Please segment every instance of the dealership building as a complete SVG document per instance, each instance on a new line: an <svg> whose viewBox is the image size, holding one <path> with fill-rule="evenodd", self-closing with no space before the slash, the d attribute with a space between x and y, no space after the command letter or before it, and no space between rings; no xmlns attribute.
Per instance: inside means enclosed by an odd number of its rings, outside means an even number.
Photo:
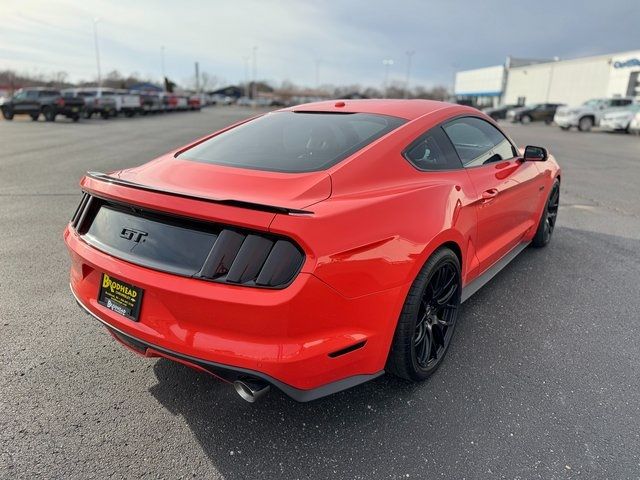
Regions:
<svg viewBox="0 0 640 480"><path fill-rule="evenodd" d="M482 107L505 104L563 103L571 105L579 104L592 98L613 97L640 97L640 50L565 60L556 59L516 59L508 57L504 64L471 70L456 72L454 93L457 102Z"/></svg>

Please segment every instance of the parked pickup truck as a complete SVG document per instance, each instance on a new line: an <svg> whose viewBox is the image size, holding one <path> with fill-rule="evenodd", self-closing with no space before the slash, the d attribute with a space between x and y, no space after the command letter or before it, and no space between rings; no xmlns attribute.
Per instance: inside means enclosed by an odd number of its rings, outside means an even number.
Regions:
<svg viewBox="0 0 640 480"><path fill-rule="evenodd" d="M567 130L572 127L576 127L581 131L590 131L592 127L599 126L603 114L607 109L626 106L634 102L632 98L599 98L589 100L577 107L564 107L557 110L553 120L562 130Z"/></svg>
<svg viewBox="0 0 640 480"><path fill-rule="evenodd" d="M67 97L63 96L60 91L48 88L37 88L26 88L18 90L13 96L3 102L1 107L3 117L7 120L12 120L14 115L25 114L31 116L32 120L37 121L42 113L46 121L55 121L57 115L61 115L71 118L74 122L79 120L85 104L84 100L80 97L71 96Z"/></svg>
<svg viewBox="0 0 640 480"><path fill-rule="evenodd" d="M164 108L161 96L156 92L146 92L142 91L144 92L140 92L140 101L141 107L140 114L145 115L148 113L155 113L162 112Z"/></svg>
<svg viewBox="0 0 640 480"><path fill-rule="evenodd" d="M122 113L128 117L132 117L141 111L141 98L139 93L135 93L124 90L115 90L116 109L117 113Z"/></svg>
<svg viewBox="0 0 640 480"><path fill-rule="evenodd" d="M62 91L63 95L68 96L70 95L82 97L85 102L85 106L83 114L86 119L90 118L95 114L100 115L104 120L115 114L116 103L113 90L96 87L85 87L83 88L78 88L66 89Z"/></svg>

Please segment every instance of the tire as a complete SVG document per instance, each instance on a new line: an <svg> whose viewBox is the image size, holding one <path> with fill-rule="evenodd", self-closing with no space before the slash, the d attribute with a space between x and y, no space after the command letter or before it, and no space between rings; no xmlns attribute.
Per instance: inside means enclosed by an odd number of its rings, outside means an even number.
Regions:
<svg viewBox="0 0 640 480"><path fill-rule="evenodd" d="M84 110L83 113L83 117L86 119L90 119L92 117L93 113L93 112L88 110Z"/></svg>
<svg viewBox="0 0 640 480"><path fill-rule="evenodd" d="M10 108L2 108L2 114L4 119L7 120L12 120L14 116L13 110Z"/></svg>
<svg viewBox="0 0 640 480"><path fill-rule="evenodd" d="M545 119L545 124L547 125L551 125L553 121L550 119Z"/></svg>
<svg viewBox="0 0 640 480"><path fill-rule="evenodd" d="M560 129L564 131L568 131L570 128L570 126L560 126Z"/></svg>
<svg viewBox="0 0 640 480"><path fill-rule="evenodd" d="M33 122L34 121L38 121L40 114L38 113L33 113L35 114L30 114L30 116Z"/></svg>
<svg viewBox="0 0 640 480"><path fill-rule="evenodd" d="M433 374L440 365L446 354L455 328L457 316L461 300L461 292L462 288L460 262L455 253L448 248L441 248L432 255L419 272L410 289L398 321L387 363L386 370L399 377L413 381L421 381Z"/></svg>
<svg viewBox="0 0 640 480"><path fill-rule="evenodd" d="M80 115L78 114L76 114L71 117L71 118L73 122L78 122L80 118Z"/></svg>
<svg viewBox="0 0 640 480"><path fill-rule="evenodd" d="M532 241L531 245L538 248L546 246L550 242L556 223L558 210L560 191L560 181L555 179L543 211L534 237Z"/></svg>
<svg viewBox="0 0 640 480"><path fill-rule="evenodd" d="M42 111L43 114L46 122L51 122L55 121L56 115L55 111L51 107L47 106L45 106Z"/></svg>
<svg viewBox="0 0 640 480"><path fill-rule="evenodd" d="M594 122L592 118L590 117L584 117L579 120L578 126L578 130L584 132L588 132L592 129Z"/></svg>
<svg viewBox="0 0 640 480"><path fill-rule="evenodd" d="M110 115L108 112L104 111L103 110L100 114L102 119L106 120L109 119Z"/></svg>
<svg viewBox="0 0 640 480"><path fill-rule="evenodd" d="M523 124L527 124L531 123L532 119L530 115L524 115L520 118L520 122Z"/></svg>

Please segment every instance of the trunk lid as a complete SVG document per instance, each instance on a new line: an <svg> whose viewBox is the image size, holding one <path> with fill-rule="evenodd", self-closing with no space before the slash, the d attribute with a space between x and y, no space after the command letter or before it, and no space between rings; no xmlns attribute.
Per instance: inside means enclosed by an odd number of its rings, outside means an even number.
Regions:
<svg viewBox="0 0 640 480"><path fill-rule="evenodd" d="M152 188L216 201L239 202L266 206L300 210L326 199L331 195L331 178L326 172L292 173L285 173L253 170L224 166L174 158L171 153L158 159L138 167L111 173L110 176L125 181Z"/></svg>

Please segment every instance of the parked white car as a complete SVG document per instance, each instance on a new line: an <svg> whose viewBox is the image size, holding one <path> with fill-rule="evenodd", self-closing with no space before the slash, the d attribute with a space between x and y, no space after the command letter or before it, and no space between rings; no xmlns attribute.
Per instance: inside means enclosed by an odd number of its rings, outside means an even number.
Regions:
<svg viewBox="0 0 640 480"><path fill-rule="evenodd" d="M636 134L640 134L640 112L637 112L630 122L628 132Z"/></svg>
<svg viewBox="0 0 640 480"><path fill-rule="evenodd" d="M605 112L602 116L600 127L605 130L612 131L629 131L630 129L632 120L640 113L640 104L633 103L625 107L610 109Z"/></svg>
<svg viewBox="0 0 640 480"><path fill-rule="evenodd" d="M592 127L599 125L603 114L607 109L618 107L622 107L633 103L633 98L601 98L599 99L592 99L587 101L580 106L574 107L564 107L558 108L554 117L554 121L562 130L567 130L572 127L576 127L581 131L590 131Z"/></svg>

